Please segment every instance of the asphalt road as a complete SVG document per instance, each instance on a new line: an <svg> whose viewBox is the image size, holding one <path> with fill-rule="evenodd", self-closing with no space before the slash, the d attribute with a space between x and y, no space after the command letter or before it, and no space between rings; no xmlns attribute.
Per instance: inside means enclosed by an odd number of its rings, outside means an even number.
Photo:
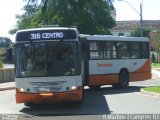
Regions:
<svg viewBox="0 0 160 120"><path fill-rule="evenodd" d="M130 87L123 89L114 89L110 86L105 86L100 89L101 90L96 91L92 91L88 89L85 89L85 97L84 101L82 105L76 105L72 103L51 104L41 105L37 106L36 108L32 108L26 107L22 104L16 104L15 101L15 91L13 90L0 91L0 118L3 120L2 117L9 117L5 115L15 114L13 115L15 116L8 116L11 117L19 117L15 120L38 120L36 119L43 120L65 120L63 119L70 120L100 120L104 119L104 116L110 114L140 114L145 113L143 114L159 113L160 115L160 98L149 96L144 95L140 93L139 92L141 88L148 86L160 85L160 80L149 80L147 81L130 83Z"/></svg>

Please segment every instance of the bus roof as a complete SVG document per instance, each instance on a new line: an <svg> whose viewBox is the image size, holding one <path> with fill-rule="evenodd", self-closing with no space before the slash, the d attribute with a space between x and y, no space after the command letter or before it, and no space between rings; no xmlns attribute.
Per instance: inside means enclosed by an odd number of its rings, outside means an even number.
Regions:
<svg viewBox="0 0 160 120"><path fill-rule="evenodd" d="M22 32L34 31L38 31L49 30L73 30L78 31L76 27L44 27L40 28L37 28L25 29L17 31L17 33Z"/></svg>
<svg viewBox="0 0 160 120"><path fill-rule="evenodd" d="M149 39L145 37L131 37L119 36L105 35L86 35L82 34L79 36L84 37L89 41L135 41L140 42L144 41L145 42L149 42Z"/></svg>

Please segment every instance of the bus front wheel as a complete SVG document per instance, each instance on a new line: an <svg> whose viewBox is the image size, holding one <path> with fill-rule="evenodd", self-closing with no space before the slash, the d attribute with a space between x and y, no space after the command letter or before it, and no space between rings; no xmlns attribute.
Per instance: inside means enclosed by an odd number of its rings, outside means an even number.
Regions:
<svg viewBox="0 0 160 120"><path fill-rule="evenodd" d="M99 85L95 85L97 86L89 86L91 90L99 90L101 86Z"/></svg>
<svg viewBox="0 0 160 120"><path fill-rule="evenodd" d="M36 104L31 102L28 102L24 103L25 106L30 107L35 107L36 105Z"/></svg>

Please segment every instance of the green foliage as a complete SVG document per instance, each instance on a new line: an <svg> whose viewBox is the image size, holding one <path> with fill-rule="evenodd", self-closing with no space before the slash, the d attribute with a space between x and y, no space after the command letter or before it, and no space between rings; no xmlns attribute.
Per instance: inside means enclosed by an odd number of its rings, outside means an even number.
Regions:
<svg viewBox="0 0 160 120"><path fill-rule="evenodd" d="M131 31L131 36L134 37L141 37L141 30L142 29L139 28L135 29L132 33ZM148 29L143 29L143 37L148 37L149 39L149 33L152 31Z"/></svg>
<svg viewBox="0 0 160 120"><path fill-rule="evenodd" d="M25 12L22 16L18 16L17 27L14 29L10 30L10 33L13 33L19 29L22 29L39 27L42 25L51 25L58 24L65 27L72 26L76 26L80 32L80 33L87 34L110 34L109 29L110 28L111 28L115 25L115 21L113 19L110 15L110 10L114 9L112 2L114 0L39 0L26 0L27 4L24 8Z"/></svg>
<svg viewBox="0 0 160 120"><path fill-rule="evenodd" d="M7 37L0 37L0 49L2 48L6 48L7 49L12 43L11 39L10 39ZM1 52L2 51L0 51L0 52Z"/></svg>

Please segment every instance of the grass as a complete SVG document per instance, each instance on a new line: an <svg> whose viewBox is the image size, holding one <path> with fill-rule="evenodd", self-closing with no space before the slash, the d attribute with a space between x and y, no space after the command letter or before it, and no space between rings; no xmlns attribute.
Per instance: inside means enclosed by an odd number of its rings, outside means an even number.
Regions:
<svg viewBox="0 0 160 120"><path fill-rule="evenodd" d="M154 67L160 67L160 63L152 63L151 66Z"/></svg>
<svg viewBox="0 0 160 120"><path fill-rule="evenodd" d="M152 87L144 88L145 91L151 92L160 93L160 86L154 86Z"/></svg>

